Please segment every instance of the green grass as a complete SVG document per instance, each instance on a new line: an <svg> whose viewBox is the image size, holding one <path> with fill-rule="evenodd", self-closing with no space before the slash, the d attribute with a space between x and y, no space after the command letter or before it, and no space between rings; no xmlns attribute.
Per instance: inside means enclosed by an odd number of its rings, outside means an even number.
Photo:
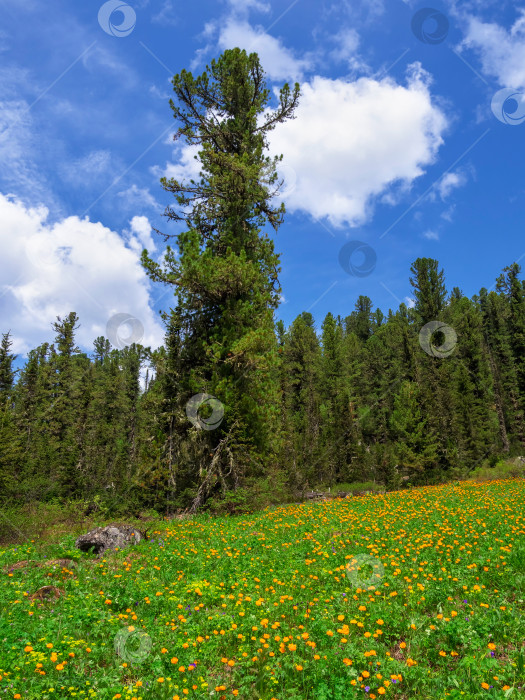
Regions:
<svg viewBox="0 0 525 700"><path fill-rule="evenodd" d="M498 461L494 466L483 465L469 473L469 479L473 479L477 481L482 481L497 480L511 478L525 477L525 462L520 461L520 457L509 461L502 460Z"/></svg>
<svg viewBox="0 0 525 700"><path fill-rule="evenodd" d="M54 542L30 542L1 548L0 698L125 698L130 699L209 698L345 700L349 698L522 698L525 684L525 518L525 479L417 488L353 499L279 507L250 515L159 522L148 541L100 559L73 551L76 532L66 535L58 528ZM30 596L44 585L55 586L64 595L45 602ZM78 563L69 570L45 565L44 560L74 555ZM8 570L20 560L35 560L42 565Z"/></svg>
<svg viewBox="0 0 525 700"><path fill-rule="evenodd" d="M356 493L362 493L367 492L374 493L384 493L386 489L383 485L370 481L366 482L339 483L333 486L322 486L318 489L321 491L326 491L330 488L332 493L337 493L342 492L355 494Z"/></svg>

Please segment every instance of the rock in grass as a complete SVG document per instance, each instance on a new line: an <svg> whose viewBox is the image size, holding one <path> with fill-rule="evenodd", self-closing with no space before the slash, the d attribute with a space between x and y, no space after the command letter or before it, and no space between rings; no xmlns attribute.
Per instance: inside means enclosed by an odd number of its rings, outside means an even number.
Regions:
<svg viewBox="0 0 525 700"><path fill-rule="evenodd" d="M65 591L54 586L48 586L44 586L37 590L37 591L28 597L32 600L42 600L57 599L64 595L65 595Z"/></svg>
<svg viewBox="0 0 525 700"><path fill-rule="evenodd" d="M68 559L54 559L52 560L39 561L29 560L24 560L5 566L4 570L10 572L21 569L27 568L58 567L71 569L77 566L77 564L74 560Z"/></svg>
<svg viewBox="0 0 525 700"><path fill-rule="evenodd" d="M122 549L129 545L136 544L144 538L144 534L135 528L127 526L107 526L102 528L98 527L84 535L79 536L76 541L75 546L82 551L86 552L93 550L96 554L100 554L108 550Z"/></svg>
<svg viewBox="0 0 525 700"><path fill-rule="evenodd" d="M24 560L8 565L3 570L10 572L21 569L28 568L38 567L39 566L38 562L29 560Z"/></svg>
<svg viewBox="0 0 525 700"><path fill-rule="evenodd" d="M40 563L40 566L50 567L57 567L69 569L73 569L77 566L77 562L70 559L65 558L61 559L57 559L49 560Z"/></svg>

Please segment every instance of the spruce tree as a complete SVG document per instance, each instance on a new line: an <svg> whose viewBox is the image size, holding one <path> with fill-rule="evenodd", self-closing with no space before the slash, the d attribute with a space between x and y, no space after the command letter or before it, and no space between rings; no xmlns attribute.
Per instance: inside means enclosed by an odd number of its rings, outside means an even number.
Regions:
<svg viewBox="0 0 525 700"><path fill-rule="evenodd" d="M392 411L389 420L389 427L393 441L393 453L398 471L398 476L408 476L412 483L424 483L432 473L437 464L436 451L435 445L428 435L427 421L424 417L419 401L419 391L417 385L408 381L404 381L395 395ZM396 483L396 477L392 476L392 482Z"/></svg>
<svg viewBox="0 0 525 700"><path fill-rule="evenodd" d="M426 476L431 482L440 478L449 467L457 461L457 446L453 436L453 417L451 409L451 363L455 360L450 357L437 357L430 353L419 343L421 328L431 321L439 321L448 325L446 313L446 290L443 270L439 269L438 260L427 258L419 258L412 264L410 281L415 299L415 307L406 312L413 325L414 335L418 342L417 363L417 373L420 401L423 412L427 420L427 435L430 443L435 442L437 460L428 463L428 472ZM434 347L441 347L446 340L444 332L438 331L432 334L429 340Z"/></svg>
<svg viewBox="0 0 525 700"><path fill-rule="evenodd" d="M310 486L321 480L321 466L317 464L320 428L321 354L320 344L315 329L313 316L308 312L303 312L292 324L288 333L282 337L283 347L282 359L283 395L283 409L288 430L284 435L283 456L284 463L293 476L296 487L308 482Z"/></svg>
<svg viewBox="0 0 525 700"><path fill-rule="evenodd" d="M412 276L409 281L413 287L413 291L416 301L414 309L422 326L431 321L440 320L439 316L445 305L446 291L444 280L444 272L438 268L439 265L437 260L429 258L418 258L412 265L410 269Z"/></svg>
<svg viewBox="0 0 525 700"><path fill-rule="evenodd" d="M341 322L329 312L324 319L322 326L322 355L321 416L322 420L321 447L324 453L323 465L324 477L330 484L342 479L342 474L346 471L345 438L349 426L348 421L348 395L344 381L343 348L343 330Z"/></svg>
<svg viewBox="0 0 525 700"><path fill-rule="evenodd" d="M461 464L469 467L477 464L490 451L500 451L501 447L494 449L494 439L498 434L498 420L494 404L494 389L490 363L486 354L483 338L483 323L481 311L475 303L465 297L455 296L451 299L450 318L458 337L457 351L451 364L450 384L451 408L454 415L453 434L458 450L458 468Z"/></svg>
<svg viewBox="0 0 525 700"><path fill-rule="evenodd" d="M372 302L370 298L366 296L360 295L357 300L355 306L355 310L345 320L345 329L347 333L353 332L361 342L366 342L373 332L374 327L378 327L382 323L374 323L374 315L372 312Z"/></svg>
<svg viewBox="0 0 525 700"><path fill-rule="evenodd" d="M13 399L13 389L15 374L13 367L16 356L11 353L12 342L10 332L3 334L0 346L0 501L10 500L14 494L13 486L17 483L20 474L21 458L21 447L19 434L14 420Z"/></svg>
<svg viewBox="0 0 525 700"><path fill-rule="evenodd" d="M525 287L518 277L521 270L520 266L516 262L503 270L497 281L497 288L500 293L504 295L508 303L508 324L513 340L512 345L520 393L522 397L521 408L525 410L525 401L523 398L525 395Z"/></svg>
<svg viewBox="0 0 525 700"><path fill-rule="evenodd" d="M522 449L525 436L525 425L523 405L523 397L520 390L516 358L513 348L512 328L509 322L509 308L508 299L502 291L498 293L494 291L488 292L484 288L480 290L479 303L483 320L484 341L493 379L496 409L498 414L500 433L500 442L503 452Z"/></svg>
<svg viewBox="0 0 525 700"><path fill-rule="evenodd" d="M46 411L46 420L49 420L49 426L51 442L55 449L55 461L53 478L60 486L61 492L67 496L73 495L78 489L79 432L80 407L83 402L83 392L81 382L83 372L80 361L80 351L75 342L75 333L77 329L78 316L75 312L71 312L63 319L59 317L52 325L56 334L50 357L50 366L53 384L53 401Z"/></svg>
<svg viewBox="0 0 525 700"><path fill-rule="evenodd" d="M13 369L13 364L16 359L16 355L14 355L10 352L13 342L12 343L10 332L2 334L2 339L0 345L0 402L2 402L4 398L10 396L13 387L15 375L15 371Z"/></svg>

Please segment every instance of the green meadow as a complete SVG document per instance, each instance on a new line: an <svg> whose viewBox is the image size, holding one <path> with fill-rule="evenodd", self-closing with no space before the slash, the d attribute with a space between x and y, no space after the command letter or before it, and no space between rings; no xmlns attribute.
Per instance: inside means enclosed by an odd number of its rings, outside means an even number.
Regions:
<svg viewBox="0 0 525 700"><path fill-rule="evenodd" d="M2 547L0 698L75 698L134 699L231 698L275 700L342 700L348 698L501 698L525 696L525 659L525 479L468 482L314 503L282 506L242 516L159 521L141 544L97 557L74 549L74 534Z"/></svg>

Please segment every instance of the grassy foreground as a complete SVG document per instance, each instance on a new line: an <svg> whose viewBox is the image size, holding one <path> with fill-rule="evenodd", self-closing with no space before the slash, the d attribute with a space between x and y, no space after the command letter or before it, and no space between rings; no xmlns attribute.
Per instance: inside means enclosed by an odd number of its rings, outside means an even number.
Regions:
<svg viewBox="0 0 525 700"><path fill-rule="evenodd" d="M166 522L158 526L148 541L98 560L75 551L73 535L43 549L32 543L0 549L1 617L0 698L121 698L129 699L237 698L341 700L348 698L489 698L522 697L525 684L525 479L431 487L339 501L281 507L248 516ZM58 598L30 597L45 585L55 587ZM77 566L44 563L56 557L76 558ZM30 560L28 565L12 568L20 560Z"/></svg>

